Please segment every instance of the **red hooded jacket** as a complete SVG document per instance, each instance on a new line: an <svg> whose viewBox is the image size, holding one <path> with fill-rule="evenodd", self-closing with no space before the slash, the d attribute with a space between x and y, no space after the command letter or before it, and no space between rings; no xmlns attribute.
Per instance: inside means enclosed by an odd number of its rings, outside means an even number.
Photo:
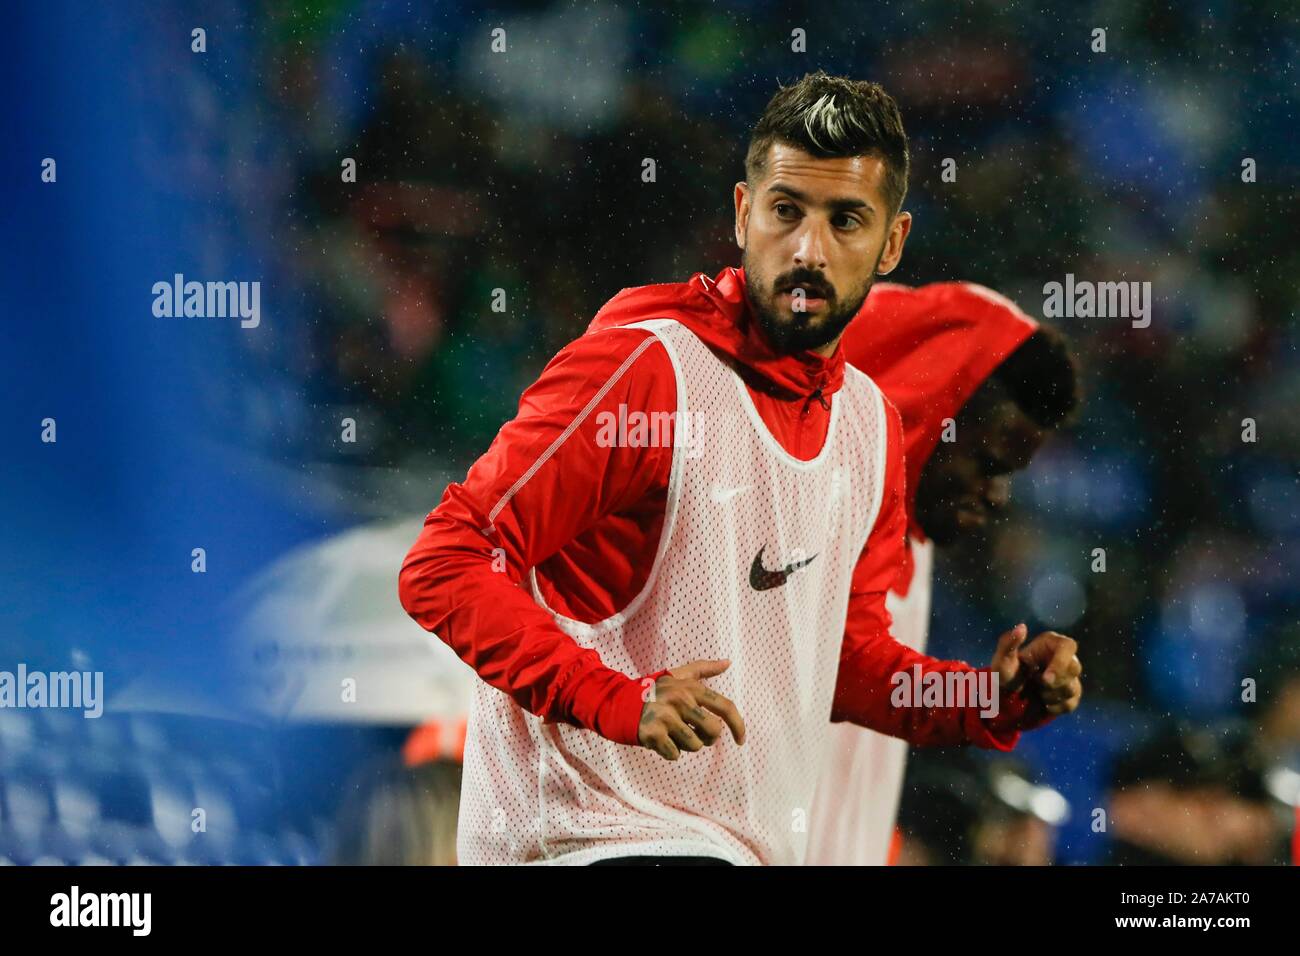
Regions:
<svg viewBox="0 0 1300 956"><path fill-rule="evenodd" d="M686 325L739 373L772 435L791 454L807 461L818 453L827 433L829 399L843 381L844 349L825 359L810 352L792 356L774 353L751 318L741 269L726 268L714 280L699 272L690 281L624 289L600 310L586 334L562 349L521 397L518 411L460 483L450 485L404 561L398 595L409 614L454 650L486 681L544 720L569 722L620 743L636 745L642 704L640 678L606 668L595 651L581 647L562 631L526 590L528 569L536 568L539 588L552 608L569 617L592 624L623 609L644 585L661 532L672 454L670 440L657 447L605 447L597 438L599 413L676 411L675 379L664 348L645 330L620 328L642 319L671 317ZM1014 746L1027 705L1014 694L995 719L980 719L976 708L894 708L889 702L891 675L919 664L923 672L973 669L966 664L923 656L891 639L884 597L903 562L906 521L902 423L890 408L885 499L854 575L838 682L830 720L849 720L921 745L970 743L1005 750ZM687 662L664 661L664 669Z"/></svg>
<svg viewBox="0 0 1300 956"><path fill-rule="evenodd" d="M989 288L970 282L946 282L913 287L892 283L876 283L840 341L845 360L870 376L900 412L904 433L908 537L922 542L927 537L915 518L915 495L923 468L939 442L946 418L955 419L968 399L993 371L1038 328L1038 323L1007 298ZM913 574L910 549L895 590L905 597Z"/></svg>

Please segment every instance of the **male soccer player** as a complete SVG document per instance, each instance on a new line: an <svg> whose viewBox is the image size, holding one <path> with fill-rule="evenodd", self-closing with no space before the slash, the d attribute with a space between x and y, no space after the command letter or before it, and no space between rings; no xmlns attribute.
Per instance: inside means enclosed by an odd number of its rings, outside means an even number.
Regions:
<svg viewBox="0 0 1300 956"><path fill-rule="evenodd" d="M746 157L746 181L735 185L735 232L744 268L670 284L624 289L599 312L589 332L562 350L521 398L519 410L460 484L451 484L404 562L398 587L404 608L478 672L466 746L458 853L461 863L645 861L732 863L803 863L807 817L834 717L919 741L1011 748L1021 729L1045 719L1043 696L1059 689L1041 675L1002 695L998 715L980 716L979 707L891 708L890 674L915 665L927 673L970 672L968 664L930 659L892 640L884 600L903 556L902 424L867 376L847 366L837 342L876 278L897 266L911 222L903 210L908 148L896 104L879 86L816 73L777 92L754 129ZM1004 634L991 667L1006 681L1022 676L1021 654L1059 655L1051 634L1018 653L1024 632Z"/></svg>
<svg viewBox="0 0 1300 956"><path fill-rule="evenodd" d="M895 639L924 652L929 620L933 551L986 524L988 513L1007 504L1011 473L1025 467L1051 433L1069 417L1079 402L1076 368L1064 342L1054 330L1041 326L1004 296L974 283L948 282L913 288L892 283L877 283L840 343L848 362L868 373L902 414L906 455L907 491L907 550L903 570L887 599ZM878 865L886 862L899 800L907 751L906 742L840 722L832 728L832 745L810 817L808 863L816 865ZM1078 706L1077 674L1068 684L1069 692L1050 695L1049 712L1064 713Z"/></svg>

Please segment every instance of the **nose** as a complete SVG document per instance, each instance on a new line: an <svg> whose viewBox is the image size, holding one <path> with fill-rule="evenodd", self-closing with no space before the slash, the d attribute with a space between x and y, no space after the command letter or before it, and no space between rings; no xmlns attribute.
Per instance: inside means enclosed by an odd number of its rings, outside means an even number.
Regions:
<svg viewBox="0 0 1300 956"><path fill-rule="evenodd" d="M822 228L813 216L805 217L804 223L799 235L794 257L794 266L819 272L825 270L827 265L826 250L826 238Z"/></svg>
<svg viewBox="0 0 1300 956"><path fill-rule="evenodd" d="M1011 481L1010 476L1003 475L990 479L986 486L984 495L985 501L990 508L997 509L1005 507L1009 503Z"/></svg>

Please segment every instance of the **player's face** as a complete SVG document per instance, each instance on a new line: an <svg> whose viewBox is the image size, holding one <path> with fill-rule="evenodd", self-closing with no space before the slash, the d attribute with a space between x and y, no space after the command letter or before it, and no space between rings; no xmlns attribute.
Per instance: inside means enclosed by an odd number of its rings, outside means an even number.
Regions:
<svg viewBox="0 0 1300 956"><path fill-rule="evenodd" d="M997 401L977 415L963 415L958 418L954 442L940 442L926 463L917 486L916 511L920 527L939 546L951 544L962 535L986 526L990 513L1005 506L1009 499L1011 474L1027 466L1047 436L1047 432L1032 421L1012 401Z"/></svg>
<svg viewBox="0 0 1300 956"><path fill-rule="evenodd" d="M793 146L777 143L770 147L763 182L736 184L736 239L741 248L748 298L759 323L771 343L785 354L812 349L830 355L845 327L860 308L877 274L887 274L897 265L910 225L910 213L892 214L884 195L885 162L877 156L819 159Z"/></svg>

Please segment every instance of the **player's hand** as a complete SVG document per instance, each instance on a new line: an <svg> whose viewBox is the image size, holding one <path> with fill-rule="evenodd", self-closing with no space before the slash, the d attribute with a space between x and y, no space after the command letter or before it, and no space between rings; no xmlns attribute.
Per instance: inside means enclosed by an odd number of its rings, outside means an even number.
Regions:
<svg viewBox="0 0 1300 956"><path fill-rule="evenodd" d="M1024 624L1019 624L1000 638L991 666L998 674L1002 693L1011 693L1023 688L1027 696L1039 703L1046 712L1055 715L1073 712L1078 706L1082 695L1081 673L1082 667L1077 655L1077 641L1055 632L1043 632L1028 644L1023 644L1028 631Z"/></svg>
<svg viewBox="0 0 1300 956"><path fill-rule="evenodd" d="M644 705L638 731L638 743L669 760L677 760L682 750L693 752L711 745L729 728L737 744L743 744L745 736L744 722L733 702L705 685L702 680L724 673L731 664L725 660L700 660L674 668L656 681L651 697Z"/></svg>

